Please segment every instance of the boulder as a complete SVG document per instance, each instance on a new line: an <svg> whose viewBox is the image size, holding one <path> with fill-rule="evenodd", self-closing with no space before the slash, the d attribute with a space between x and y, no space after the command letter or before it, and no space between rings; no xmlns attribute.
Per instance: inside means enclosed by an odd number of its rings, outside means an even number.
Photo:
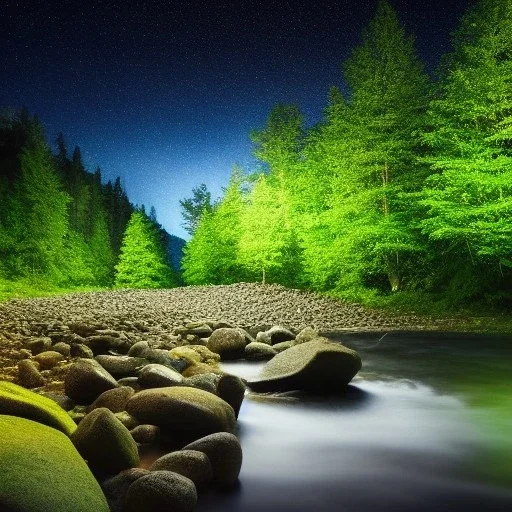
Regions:
<svg viewBox="0 0 512 512"><path fill-rule="evenodd" d="M33 358L39 363L40 370L48 370L53 368L60 362L65 360L65 356L58 352L53 350L49 351L45 351L40 353Z"/></svg>
<svg viewBox="0 0 512 512"><path fill-rule="evenodd" d="M257 342L253 342L248 344L245 348L245 358L248 360L267 360L273 358L278 352L271 346L265 343Z"/></svg>
<svg viewBox="0 0 512 512"><path fill-rule="evenodd" d="M88 412L101 407L105 407L114 413L124 411L127 401L136 393L130 386L122 386L104 392L88 407Z"/></svg>
<svg viewBox="0 0 512 512"><path fill-rule="evenodd" d="M266 333L270 338L272 344L274 344L286 341L295 340L295 334L288 329L282 326L272 326Z"/></svg>
<svg viewBox="0 0 512 512"><path fill-rule="evenodd" d="M204 373L202 374L194 375L185 379L182 384L185 385L205 390L214 394L217 394L217 386L220 379L220 375L213 373Z"/></svg>
<svg viewBox="0 0 512 512"><path fill-rule="evenodd" d="M113 477L106 480L102 483L102 488L110 508L110 512L123 512L126 494L130 485L136 480L150 473L148 470L140 468L131 468L121 472Z"/></svg>
<svg viewBox="0 0 512 512"><path fill-rule="evenodd" d="M293 340L289 340L291 341L288 341L277 343L272 346L273 349L278 353L282 352L290 348L296 344L297 343Z"/></svg>
<svg viewBox="0 0 512 512"><path fill-rule="evenodd" d="M212 434L197 440L185 446L182 450L191 450L203 452L207 455L211 463L213 470L213 483L222 486L232 486L238 479L242 463L242 452L240 443L237 437L231 433L223 432Z"/></svg>
<svg viewBox="0 0 512 512"><path fill-rule="evenodd" d="M129 431L136 442L142 444L155 444L159 440L160 436L160 429L157 425L142 424L144 425L139 425Z"/></svg>
<svg viewBox="0 0 512 512"><path fill-rule="evenodd" d="M42 337L30 340L27 344L27 349L34 355L36 355L47 350L51 350L52 346L52 342L51 338L47 337Z"/></svg>
<svg viewBox="0 0 512 512"><path fill-rule="evenodd" d="M206 391L190 387L174 386L175 387L157 388L145 390L138 393L129 400L126 406L127 412L134 416L140 423L146 423L160 426L163 429L186 435L196 434L203 435L220 431L233 431L236 421L232 407L222 399Z"/></svg>
<svg viewBox="0 0 512 512"><path fill-rule="evenodd" d="M24 418L0 415L0 466L2 470L2 476L0 480L0 509L6 512L92 512L109 512L109 507L101 489L88 467L67 436L53 428Z"/></svg>
<svg viewBox="0 0 512 512"><path fill-rule="evenodd" d="M179 474L169 471L153 471L146 475L136 479L129 487L125 499L125 505L124 512L192 512L197 502L197 492L194 483L189 479Z"/></svg>
<svg viewBox="0 0 512 512"><path fill-rule="evenodd" d="M64 382L65 386L65 394L79 404L90 404L104 391L118 387L118 383L110 373L106 370L96 361L92 359L78 359L70 368L67 374Z"/></svg>
<svg viewBox="0 0 512 512"><path fill-rule="evenodd" d="M37 394L13 383L2 381L0 383L0 414L22 417L38 422L62 431L64 434L69 435L76 429L76 425L65 410L49 398Z"/></svg>
<svg viewBox="0 0 512 512"><path fill-rule="evenodd" d="M239 329L233 328L220 328L213 332L208 341L207 348L213 352L219 354L222 360L235 359L243 357L246 344L246 340L244 335Z"/></svg>
<svg viewBox="0 0 512 512"><path fill-rule="evenodd" d="M183 376L175 370L160 364L147 364L140 372L138 378L138 383L144 388L153 388L166 387L178 385L183 381Z"/></svg>
<svg viewBox="0 0 512 512"><path fill-rule="evenodd" d="M255 391L260 392L299 390L330 392L343 389L357 373L361 367L361 360L357 352L341 345L332 343L324 338L318 338L314 340L296 345L277 355L265 365L258 380L247 382L248 387Z"/></svg>
<svg viewBox="0 0 512 512"><path fill-rule="evenodd" d="M25 359L18 362L18 381L20 385L26 388L34 388L44 386L46 383L46 381L42 374L39 371L38 366L33 360Z"/></svg>
<svg viewBox="0 0 512 512"><path fill-rule="evenodd" d="M130 345L128 339L109 335L95 335L86 337L84 343L92 349L95 355L104 354L108 354L108 352L112 350L120 353L124 353L128 352Z"/></svg>
<svg viewBox="0 0 512 512"><path fill-rule="evenodd" d="M93 471L109 474L113 474L138 465L139 461L137 446L129 431L114 415L111 411L105 408L98 408L86 415L71 436L71 440L79 452L87 461Z"/></svg>
<svg viewBox="0 0 512 512"><path fill-rule="evenodd" d="M191 365L199 362L215 365L221 360L219 354L213 352L203 345L189 345L187 346L177 347L171 350L169 353L173 358L187 360Z"/></svg>
<svg viewBox="0 0 512 512"><path fill-rule="evenodd" d="M190 363L183 359L178 359L171 357L169 351L164 349L155 349L151 348L144 353L144 358L151 363L161 364L177 371L181 373L184 369L188 367Z"/></svg>
<svg viewBox="0 0 512 512"><path fill-rule="evenodd" d="M99 355L94 358L98 362L112 375L116 377L136 376L138 372L143 366L148 364L147 360L143 358L117 355Z"/></svg>
<svg viewBox="0 0 512 512"><path fill-rule="evenodd" d="M183 369L182 375L187 378L198 375L213 373L220 375L223 374L222 370L216 365L214 366L209 364L203 363L198 363L188 366L184 371Z"/></svg>
<svg viewBox="0 0 512 512"><path fill-rule="evenodd" d="M144 357L145 352L150 349L148 342L144 340L145 341L140 341L133 344L130 348L127 355L133 357Z"/></svg>
<svg viewBox="0 0 512 512"><path fill-rule="evenodd" d="M73 357L82 358L86 358L90 359L94 357L94 354L92 350L86 345L82 343L73 343L70 348L70 355Z"/></svg>
<svg viewBox="0 0 512 512"><path fill-rule="evenodd" d="M204 490L212 480L213 476L213 471L211 463L207 455L203 452L192 450L182 450L169 453L157 459L149 468L150 471L163 470L175 472L188 478L193 481L198 490Z"/></svg>
<svg viewBox="0 0 512 512"><path fill-rule="evenodd" d="M318 331L317 331L311 327L307 327L305 328L299 332L295 338L295 344L301 344L306 342L311 341L319 337L319 335Z"/></svg>
<svg viewBox="0 0 512 512"><path fill-rule="evenodd" d="M235 375L225 374L219 380L217 386L217 395L228 403L233 409L235 413L235 417L238 418L239 411L244 398L246 387L243 380Z"/></svg>
<svg viewBox="0 0 512 512"><path fill-rule="evenodd" d="M68 343L64 342L58 342L53 345L52 349L57 352L67 357L71 355L71 347Z"/></svg>

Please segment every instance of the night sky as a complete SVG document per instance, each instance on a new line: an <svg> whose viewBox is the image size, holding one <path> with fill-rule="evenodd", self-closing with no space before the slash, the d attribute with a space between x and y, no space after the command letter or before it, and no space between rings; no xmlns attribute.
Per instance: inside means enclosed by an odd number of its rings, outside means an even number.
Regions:
<svg viewBox="0 0 512 512"><path fill-rule="evenodd" d="M360 39L361 31L374 14L377 0L299 1L176 1L168 0L128 1L2 1L0 5L0 108L25 106L42 120L52 145L61 130L65 135L70 153L78 144L89 171L100 165L106 180L120 176L132 202L156 207L159 220L170 233L183 236L178 199L191 196L191 189L204 181L215 197L226 184L234 163L252 167L250 130L262 126L272 106L279 102L299 104L309 125L320 119L330 85L341 85L340 66ZM472 0L391 0L408 30L416 35L418 49L430 72L434 70L441 55L450 48L450 33Z"/></svg>

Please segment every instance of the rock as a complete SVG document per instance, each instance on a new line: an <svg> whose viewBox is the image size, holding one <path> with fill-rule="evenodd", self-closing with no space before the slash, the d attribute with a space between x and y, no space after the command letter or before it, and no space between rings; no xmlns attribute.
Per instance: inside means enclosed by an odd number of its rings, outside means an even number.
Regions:
<svg viewBox="0 0 512 512"><path fill-rule="evenodd" d="M319 335L318 331L317 331L311 327L306 327L298 333L295 339L295 344L301 344L306 342L311 341L319 337Z"/></svg>
<svg viewBox="0 0 512 512"><path fill-rule="evenodd" d="M145 352L149 350L149 345L147 341L139 341L132 345L129 350L127 355L133 357L144 357Z"/></svg>
<svg viewBox="0 0 512 512"><path fill-rule="evenodd" d="M68 343L62 342L58 342L53 345L53 350L61 354L66 357L71 355L71 347Z"/></svg>
<svg viewBox="0 0 512 512"><path fill-rule="evenodd" d="M106 354L111 350L122 353L128 352L130 345L127 339L108 335L94 335L86 337L84 343L88 345L93 351L95 355L102 355Z"/></svg>
<svg viewBox="0 0 512 512"><path fill-rule="evenodd" d="M213 352L203 345L190 345L188 346L176 347L169 352L170 356L177 359L184 359L192 364L200 362L215 365L221 360L219 354Z"/></svg>
<svg viewBox="0 0 512 512"><path fill-rule="evenodd" d="M110 508L110 512L123 512L125 498L129 487L133 482L142 477L149 474L148 470L140 468L131 468L121 472L115 476L108 479L102 483L102 488Z"/></svg>
<svg viewBox="0 0 512 512"><path fill-rule="evenodd" d="M26 388L34 388L43 386L46 384L46 380L43 376L39 371L38 366L33 360L25 359L18 362L18 381L20 385Z"/></svg>
<svg viewBox="0 0 512 512"><path fill-rule="evenodd" d="M71 331L76 334L85 338L94 335L98 329L101 329L101 326L95 325L90 325L82 323L70 323L68 326Z"/></svg>
<svg viewBox="0 0 512 512"><path fill-rule="evenodd" d="M259 342L253 342L248 344L245 348L245 358L248 360L267 360L273 358L278 352L271 346L267 344Z"/></svg>
<svg viewBox="0 0 512 512"><path fill-rule="evenodd" d="M221 432L212 434L197 440L185 446L182 450L193 450L205 453L208 457L211 463L213 470L213 483L222 486L232 486L238 479L242 463L242 452L239 440L235 435L225 432Z"/></svg>
<svg viewBox="0 0 512 512"><path fill-rule="evenodd" d="M238 418L239 411L244 398L246 387L243 380L237 376L226 374L219 379L217 387L217 395L228 403L233 409L235 413L235 417Z"/></svg>
<svg viewBox="0 0 512 512"><path fill-rule="evenodd" d="M71 345L70 352L71 357L84 358L93 359L94 355L93 351L86 345L82 343L76 343Z"/></svg>
<svg viewBox="0 0 512 512"><path fill-rule="evenodd" d="M265 365L258 380L246 383L252 390L260 392L298 390L319 391L330 392L343 389L357 373L361 367L361 360L358 353L341 345L331 343L323 337L315 340L296 345L277 355Z"/></svg>
<svg viewBox="0 0 512 512"><path fill-rule="evenodd" d="M295 339L295 334L288 329L282 326L274 326L265 333L270 337L272 344L293 340Z"/></svg>
<svg viewBox="0 0 512 512"><path fill-rule="evenodd" d="M272 342L270 334L267 334L269 333L265 331L261 331L257 333L255 340L259 343L263 343L268 345L272 345Z"/></svg>
<svg viewBox="0 0 512 512"><path fill-rule="evenodd" d="M40 395L50 399L66 411L70 411L75 405L74 401L65 395L63 395L49 391L38 392Z"/></svg>
<svg viewBox="0 0 512 512"><path fill-rule="evenodd" d="M181 373L190 363L182 359L176 359L171 357L168 350L160 349L150 349L144 353L144 357L148 362L153 363L161 364L177 371Z"/></svg>
<svg viewBox="0 0 512 512"><path fill-rule="evenodd" d="M61 353L51 350L53 351L45 351L40 353L34 357L34 360L38 362L41 370L48 370L54 367L60 362L65 360L65 357Z"/></svg>
<svg viewBox="0 0 512 512"><path fill-rule="evenodd" d="M104 391L118 387L117 383L113 376L108 372L96 361L92 359L78 359L70 368L67 374L64 382L65 386L65 394L79 404L90 404Z"/></svg>
<svg viewBox="0 0 512 512"><path fill-rule="evenodd" d="M68 436L75 430L76 426L66 411L49 398L40 395L10 382L0 381L0 414L23 417L49 426L61 431Z"/></svg>
<svg viewBox="0 0 512 512"><path fill-rule="evenodd" d="M124 512L192 512L197 502L197 492L193 482L189 479L176 473L169 471L154 471L137 479L130 485L126 494Z"/></svg>
<svg viewBox="0 0 512 512"><path fill-rule="evenodd" d="M178 385L183 381L183 376L175 370L160 364L147 364L140 372L138 379L138 383L144 388L153 388L166 387Z"/></svg>
<svg viewBox="0 0 512 512"><path fill-rule="evenodd" d="M122 386L103 392L88 408L88 412L101 407L107 408L114 413L124 411L127 402L136 392L130 387L126 386Z"/></svg>
<svg viewBox="0 0 512 512"><path fill-rule="evenodd" d="M205 374L210 373L215 373L221 375L223 374L222 370L216 365L214 366L204 363L198 363L188 366L182 373L183 376L188 378L197 375Z"/></svg>
<svg viewBox="0 0 512 512"><path fill-rule="evenodd" d="M287 341L274 344L272 347L277 353L283 352L283 351L288 349L295 345L297 343L293 340L289 340L291 341Z"/></svg>
<svg viewBox="0 0 512 512"><path fill-rule="evenodd" d="M36 355L40 353L52 349L52 342L51 338L47 337L41 337L29 341L27 344L27 349L30 350L33 355Z"/></svg>
<svg viewBox="0 0 512 512"><path fill-rule="evenodd" d="M157 459L149 468L150 472L159 470L172 471L188 478L193 481L198 490L204 490L213 479L213 471L211 463L208 457L205 453L193 450L183 450L169 453Z"/></svg>
<svg viewBox="0 0 512 512"><path fill-rule="evenodd" d="M138 375L138 371L143 367L148 364L147 360L143 358L117 355L99 355L94 358L98 362L112 375L117 377L134 376Z"/></svg>
<svg viewBox="0 0 512 512"><path fill-rule="evenodd" d="M140 391L127 402L126 410L140 422L157 425L164 429L184 435L191 434L206 434L219 431L233 431L236 421L232 407L220 398L206 391L189 387L175 386L176 387L158 388Z"/></svg>
<svg viewBox="0 0 512 512"><path fill-rule="evenodd" d="M78 453L67 436L55 429L27 419L11 416L0 416L0 466L2 470L2 477L0 481L0 502L2 511L9 512L92 512L110 512L107 502L99 485L84 461Z"/></svg>
<svg viewBox="0 0 512 512"><path fill-rule="evenodd" d="M138 426L140 423L138 420L125 411L120 411L122 412L118 412L114 413L115 417L130 431Z"/></svg>
<svg viewBox="0 0 512 512"><path fill-rule="evenodd" d="M123 377L125 378L118 379L118 384L121 386L128 386L132 388L136 392L140 391L142 388L138 381L138 377Z"/></svg>
<svg viewBox="0 0 512 512"><path fill-rule="evenodd" d="M199 337L208 337L212 334L213 330L208 324L204 323L192 323L185 325L187 334L191 334L195 335Z"/></svg>
<svg viewBox="0 0 512 512"><path fill-rule="evenodd" d="M243 357L244 351L246 344L245 336L243 334L239 329L234 328L221 328L214 331L210 337L208 343L207 348L213 352L219 354L222 360L235 359Z"/></svg>
<svg viewBox="0 0 512 512"><path fill-rule="evenodd" d="M132 429L130 432L133 438L137 443L144 444L155 444L159 440L160 436L160 429L157 425L142 424L144 425L139 425Z"/></svg>
<svg viewBox="0 0 512 512"><path fill-rule="evenodd" d="M213 373L205 373L191 376L184 380L183 385L189 386L204 390L217 395L217 385L220 379L220 375Z"/></svg>
<svg viewBox="0 0 512 512"><path fill-rule="evenodd" d="M111 411L105 408L98 408L86 415L71 436L71 440L79 452L87 461L89 466L93 471L102 473L113 474L138 465L139 461L137 446L129 431L114 415Z"/></svg>

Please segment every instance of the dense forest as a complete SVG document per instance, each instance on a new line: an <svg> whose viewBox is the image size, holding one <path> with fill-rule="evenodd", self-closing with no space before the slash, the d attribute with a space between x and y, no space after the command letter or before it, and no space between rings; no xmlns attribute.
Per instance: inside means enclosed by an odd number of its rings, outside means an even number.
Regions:
<svg viewBox="0 0 512 512"><path fill-rule="evenodd" d="M157 222L154 207L146 214L144 207L136 208L129 200L118 177L114 182L103 183L100 168L93 173L85 169L78 146L69 156L63 135L59 135L55 154L51 152L39 121L24 109L19 112L7 112L0 117L0 282L24 282L35 288L55 287L60 288L124 286L129 287L150 287L171 286L178 283L178 275L171 265L176 263L175 248L179 253L179 240L166 233Z"/></svg>
<svg viewBox="0 0 512 512"><path fill-rule="evenodd" d="M331 292L343 298L381 304L389 301L437 301L445 308L475 304L509 308L512 297L512 12L509 1L481 0L465 14L453 36L453 50L443 58L435 80L429 77L415 51L413 38L406 33L389 2L381 2L359 45L343 65L343 89L332 88L323 118L318 124L306 130L300 109L293 105L279 104L273 108L264 127L251 133L255 157L260 161L260 167L247 173L236 167L222 197L213 204L204 184L193 190L193 197L181 202L186 225L192 236L184 251L184 280L189 284L215 284L259 280Z"/></svg>

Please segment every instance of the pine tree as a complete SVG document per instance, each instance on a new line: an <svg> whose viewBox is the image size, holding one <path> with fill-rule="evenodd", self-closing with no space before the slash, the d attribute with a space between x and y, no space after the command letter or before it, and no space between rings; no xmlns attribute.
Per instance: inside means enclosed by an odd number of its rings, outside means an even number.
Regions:
<svg viewBox="0 0 512 512"><path fill-rule="evenodd" d="M437 97L430 104L429 114L430 130L424 132L424 139L433 151L428 159L435 173L427 180L422 202L427 210L427 218L422 221L422 228L433 243L440 244L444 263L458 257L458 271L463 273L463 287L467 287L468 281L476 282L486 280L482 288L503 287L512 282L512 101L512 0L480 0L463 18L454 40L454 52L445 59Z"/></svg>
<svg viewBox="0 0 512 512"><path fill-rule="evenodd" d="M181 214L184 220L182 225L187 232L191 235L193 235L203 214L212 212L213 207L211 199L211 194L203 182L199 187L193 188L192 192L193 196L179 201L181 209Z"/></svg>
<svg viewBox="0 0 512 512"><path fill-rule="evenodd" d="M115 283L117 287L144 288L161 288L174 286L172 271L167 263L164 249L157 229L152 221L141 211L135 211L131 216L123 240L119 262L116 266L116 279Z"/></svg>

